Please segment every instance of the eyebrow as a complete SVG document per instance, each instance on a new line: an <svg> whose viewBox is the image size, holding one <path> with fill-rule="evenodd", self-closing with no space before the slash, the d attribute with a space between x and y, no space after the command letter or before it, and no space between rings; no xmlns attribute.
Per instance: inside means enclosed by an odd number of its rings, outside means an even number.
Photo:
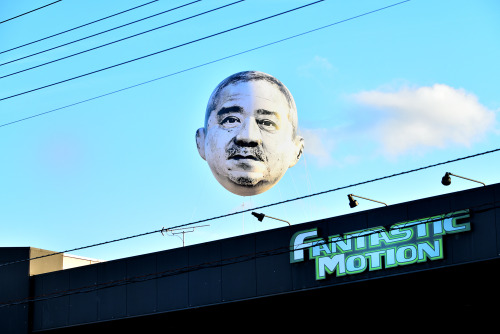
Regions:
<svg viewBox="0 0 500 334"><path fill-rule="evenodd" d="M241 113L243 112L243 108L239 106L232 106L230 107L224 107L220 109L217 113L218 118L219 117L230 113Z"/></svg>
<svg viewBox="0 0 500 334"><path fill-rule="evenodd" d="M272 115L279 119L281 119L281 117L279 113L277 112L271 111L264 109L260 109L256 110L256 113L262 115Z"/></svg>

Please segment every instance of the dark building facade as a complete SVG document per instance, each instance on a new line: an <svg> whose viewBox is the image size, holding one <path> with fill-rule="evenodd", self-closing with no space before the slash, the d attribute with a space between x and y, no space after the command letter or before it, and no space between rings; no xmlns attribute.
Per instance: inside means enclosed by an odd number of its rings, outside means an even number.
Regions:
<svg viewBox="0 0 500 334"><path fill-rule="evenodd" d="M500 183L463 191L360 212L182 248L100 263L64 270L57 270L57 258L47 257L44 263L24 261L0 268L0 333L75 333L105 330L136 333L164 330L219 330L263 329L270 325L282 331L294 331L302 324L309 330L341 330L441 328L461 328L467 324L479 329L494 318L486 317L489 312L498 310L500 250ZM30 248L0 248L0 263L29 258L41 250Z"/></svg>

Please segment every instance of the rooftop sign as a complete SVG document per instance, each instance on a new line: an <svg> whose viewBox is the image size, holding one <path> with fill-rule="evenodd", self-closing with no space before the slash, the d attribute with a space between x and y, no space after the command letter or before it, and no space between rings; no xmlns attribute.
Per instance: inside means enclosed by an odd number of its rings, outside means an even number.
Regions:
<svg viewBox="0 0 500 334"><path fill-rule="evenodd" d="M469 210L464 210L447 214L411 221L394 224L390 228L378 227L347 233L343 235L333 235L325 239L318 234L317 228L297 232L292 237L290 243L290 263L297 263L306 260L305 252L308 250L310 260L315 260L315 271L317 281L324 279L329 275L343 276L361 273L367 270L372 271L435 260L443 259L443 235L467 232L471 230Z"/></svg>

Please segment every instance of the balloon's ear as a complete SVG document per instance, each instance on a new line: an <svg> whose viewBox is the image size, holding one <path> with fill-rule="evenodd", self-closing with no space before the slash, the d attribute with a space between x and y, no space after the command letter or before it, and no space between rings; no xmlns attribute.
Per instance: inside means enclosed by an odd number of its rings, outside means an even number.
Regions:
<svg viewBox="0 0 500 334"><path fill-rule="evenodd" d="M205 129L203 128L199 128L196 132L196 143L198 151L201 157L205 160L206 160L205 155Z"/></svg>
<svg viewBox="0 0 500 334"><path fill-rule="evenodd" d="M294 140L295 147L294 158L291 163L289 167L289 168L294 166L299 160L303 152L304 146L304 141L303 137L299 136L296 136Z"/></svg>

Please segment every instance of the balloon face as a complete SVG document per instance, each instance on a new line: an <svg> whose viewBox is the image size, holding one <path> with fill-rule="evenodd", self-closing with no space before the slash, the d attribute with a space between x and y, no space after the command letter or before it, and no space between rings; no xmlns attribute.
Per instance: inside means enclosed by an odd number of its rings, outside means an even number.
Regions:
<svg viewBox="0 0 500 334"><path fill-rule="evenodd" d="M212 101L213 109L207 114L206 127L198 130L196 136L199 153L207 162L213 174L220 184L233 193L243 196L259 194L269 189L279 181L289 167L294 166L300 157L303 147L303 138L296 136L296 112L294 103L289 101L276 84L265 80L250 80L231 83L219 90L216 99Z"/></svg>

